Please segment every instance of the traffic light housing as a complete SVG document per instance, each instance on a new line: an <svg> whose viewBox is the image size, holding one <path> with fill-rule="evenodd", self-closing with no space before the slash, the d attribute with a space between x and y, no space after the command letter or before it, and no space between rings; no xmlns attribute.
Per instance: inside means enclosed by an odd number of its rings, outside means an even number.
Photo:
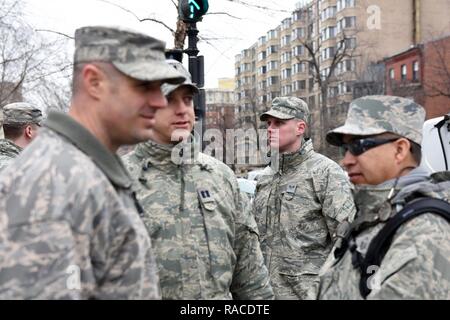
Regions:
<svg viewBox="0 0 450 320"><path fill-rule="evenodd" d="M180 0L178 9L179 11L179 18L185 22L189 22L193 23L201 20L202 16L207 12L209 7L208 0Z"/></svg>

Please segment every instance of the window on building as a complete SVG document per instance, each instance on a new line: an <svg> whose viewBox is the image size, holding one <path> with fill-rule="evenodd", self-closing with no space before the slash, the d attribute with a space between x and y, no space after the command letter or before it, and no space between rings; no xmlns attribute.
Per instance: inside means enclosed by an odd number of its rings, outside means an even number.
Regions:
<svg viewBox="0 0 450 320"><path fill-rule="evenodd" d="M292 55L295 56L303 55L304 53L304 46L302 45L297 45L299 46L295 46L292 50Z"/></svg>
<svg viewBox="0 0 450 320"><path fill-rule="evenodd" d="M291 36L289 35L285 35L287 36L283 36L281 42L281 46L285 46L289 44L290 44L291 38Z"/></svg>
<svg viewBox="0 0 450 320"><path fill-rule="evenodd" d="M407 67L404 63L401 67L401 79L404 80L407 78Z"/></svg>
<svg viewBox="0 0 450 320"><path fill-rule="evenodd" d="M321 21L323 21L330 18L334 18L336 14L337 8L336 6L331 6L323 10L322 11L320 17Z"/></svg>
<svg viewBox="0 0 450 320"><path fill-rule="evenodd" d="M260 46L266 43L266 36L263 36L259 38L258 41L258 45L260 45Z"/></svg>
<svg viewBox="0 0 450 320"><path fill-rule="evenodd" d="M281 62L282 64L290 61L291 59L291 53L289 50L288 52L284 52L281 56Z"/></svg>
<svg viewBox="0 0 450 320"><path fill-rule="evenodd" d="M413 80L415 81L419 80L419 63L418 61L414 61L413 64Z"/></svg>
<svg viewBox="0 0 450 320"><path fill-rule="evenodd" d="M291 85L285 85L287 86L282 86L281 91L282 96L285 96L291 94L292 90L292 89Z"/></svg>
<svg viewBox="0 0 450 320"><path fill-rule="evenodd" d="M293 84L293 91L302 90L304 90L306 87L306 80L302 80L298 81L294 81Z"/></svg>
<svg viewBox="0 0 450 320"><path fill-rule="evenodd" d="M321 35L322 42L323 41L330 39L330 38L334 38L336 34L336 29L333 25L332 27L328 27L322 30Z"/></svg>
<svg viewBox="0 0 450 320"><path fill-rule="evenodd" d="M350 38L346 38L344 44L345 44L345 48L348 49L355 49L356 47L356 38L354 37Z"/></svg>
<svg viewBox="0 0 450 320"><path fill-rule="evenodd" d="M265 74L267 70L267 67L265 66L261 66L258 70L258 74L261 75Z"/></svg>
<svg viewBox="0 0 450 320"><path fill-rule="evenodd" d="M338 94L347 94L352 93L353 87L353 82L345 81L347 82L343 82L339 83L338 88Z"/></svg>
<svg viewBox="0 0 450 320"><path fill-rule="evenodd" d="M338 87L329 87L328 90L328 96L330 97L334 97L338 95Z"/></svg>
<svg viewBox="0 0 450 320"><path fill-rule="evenodd" d="M329 47L322 50L322 60L325 60L330 58L334 56L335 54L335 47Z"/></svg>
<svg viewBox="0 0 450 320"><path fill-rule="evenodd" d="M294 13L293 11L292 17L292 21L297 21L302 19L302 12L300 11L295 11Z"/></svg>
<svg viewBox="0 0 450 320"><path fill-rule="evenodd" d="M321 72L320 71L322 80L323 80L327 79L325 78L328 77L330 70L330 68L324 68Z"/></svg>
<svg viewBox="0 0 450 320"><path fill-rule="evenodd" d="M308 37L310 38L314 37L314 24L310 24L308 27Z"/></svg>
<svg viewBox="0 0 450 320"><path fill-rule="evenodd" d="M389 71L389 78L392 80L396 79L395 78L395 70L392 68L390 68Z"/></svg>
<svg viewBox="0 0 450 320"><path fill-rule="evenodd" d="M299 38L303 38L305 35L305 29L303 28L297 28L292 30L292 40L299 39Z"/></svg>
<svg viewBox="0 0 450 320"><path fill-rule="evenodd" d="M346 8L355 7L355 0L337 0L337 10L338 12Z"/></svg>
<svg viewBox="0 0 450 320"><path fill-rule="evenodd" d="M267 71L269 71L274 70L278 68L278 62L276 61L270 61L267 65Z"/></svg>
<svg viewBox="0 0 450 320"><path fill-rule="evenodd" d="M336 70L336 74L341 74L339 73L347 72L356 71L356 61L352 59L350 59L338 63L335 70Z"/></svg>
<svg viewBox="0 0 450 320"><path fill-rule="evenodd" d="M286 68L288 69L284 69L282 70L281 79L286 79L291 77L291 68Z"/></svg>
<svg viewBox="0 0 450 320"><path fill-rule="evenodd" d="M314 88L314 80L315 79L311 78L309 80L309 92L312 92Z"/></svg>
<svg viewBox="0 0 450 320"><path fill-rule="evenodd" d="M303 63L295 63L292 67L292 74L296 74L301 72L305 72L306 68L305 69L305 64Z"/></svg>
<svg viewBox="0 0 450 320"><path fill-rule="evenodd" d="M267 84L270 86L278 83L278 77L276 76L271 76L273 77L269 77L267 81Z"/></svg>
<svg viewBox="0 0 450 320"><path fill-rule="evenodd" d="M337 33L341 32L343 29L352 28L356 26L356 17L354 16L349 16L351 17L347 17L343 18L337 22Z"/></svg>
<svg viewBox="0 0 450 320"><path fill-rule="evenodd" d="M273 39L277 37L277 32L276 30L272 30L267 33L267 38L268 40Z"/></svg>
<svg viewBox="0 0 450 320"><path fill-rule="evenodd" d="M279 52L278 51L278 46L274 45L273 45L267 48L267 55L271 55L271 54Z"/></svg>
<svg viewBox="0 0 450 320"><path fill-rule="evenodd" d="M281 29L284 30L289 28L291 24L291 18L287 18L282 21Z"/></svg>
<svg viewBox="0 0 450 320"><path fill-rule="evenodd" d="M264 60L266 57L266 51L261 51L263 52L259 52L258 55L258 61Z"/></svg>

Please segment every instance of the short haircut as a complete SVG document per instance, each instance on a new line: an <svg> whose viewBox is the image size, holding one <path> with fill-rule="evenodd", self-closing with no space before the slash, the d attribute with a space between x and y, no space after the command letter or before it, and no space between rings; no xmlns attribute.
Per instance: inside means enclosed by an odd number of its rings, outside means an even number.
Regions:
<svg viewBox="0 0 450 320"><path fill-rule="evenodd" d="M3 124L3 129L5 138L9 140L14 140L20 137L27 126L31 124Z"/></svg>
<svg viewBox="0 0 450 320"><path fill-rule="evenodd" d="M80 88L80 84L82 80L82 71L85 66L89 64L96 66L99 69L114 83L116 83L117 74L122 73L113 66L113 65L108 62L91 61L93 62L74 63L73 67L72 90L73 95L78 92Z"/></svg>
<svg viewBox="0 0 450 320"><path fill-rule="evenodd" d="M397 139L403 138L408 140L410 144L410 152L414 161L415 161L417 165L420 165L422 157L422 150L420 145L407 138L404 137L393 133L387 132L376 136L381 136L384 138L399 138Z"/></svg>

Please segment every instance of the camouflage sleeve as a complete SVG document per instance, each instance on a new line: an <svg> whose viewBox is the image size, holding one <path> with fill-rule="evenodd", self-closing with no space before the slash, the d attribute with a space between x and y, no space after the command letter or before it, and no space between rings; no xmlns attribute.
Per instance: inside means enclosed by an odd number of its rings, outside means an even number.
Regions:
<svg viewBox="0 0 450 320"><path fill-rule="evenodd" d="M352 221L356 212L356 210L353 199L350 184L343 171L338 165L333 163L333 165L328 166L325 171L319 170L315 176L314 180L315 188L318 192L319 199L322 204L322 214L324 215L330 235L334 238L335 231L339 223L347 219Z"/></svg>
<svg viewBox="0 0 450 320"><path fill-rule="evenodd" d="M382 262L381 266L370 279L373 290L366 299L381 299L385 300L400 299L429 299L450 300L450 228L448 222L444 219L435 215L425 214L412 220L401 227Z"/></svg>
<svg viewBox="0 0 450 320"><path fill-rule="evenodd" d="M237 211L236 217L236 235L234 248L237 258L237 263L234 272L231 289L234 299L275 299L272 290L267 269L264 263L262 253L259 244L259 239L257 227L254 217L251 213L250 202L238 192L236 192L235 202Z"/></svg>

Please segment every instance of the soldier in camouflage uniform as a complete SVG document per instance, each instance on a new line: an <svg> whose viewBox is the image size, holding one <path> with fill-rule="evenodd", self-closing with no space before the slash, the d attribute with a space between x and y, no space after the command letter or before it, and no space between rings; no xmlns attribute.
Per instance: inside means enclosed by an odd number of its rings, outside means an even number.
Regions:
<svg viewBox="0 0 450 320"><path fill-rule="evenodd" d="M115 153L119 145L136 143L149 138L156 109L166 107L167 101L159 88L162 82L180 83L185 78L165 62L164 43L151 37L123 29L104 27L82 27L75 32L75 58L72 100L69 115L52 111L39 135L10 166L0 173L0 299L145 299L160 298L156 266L149 236L138 212L139 207L131 192L132 181L122 163Z"/></svg>
<svg viewBox="0 0 450 320"><path fill-rule="evenodd" d="M346 250L347 238L340 238L321 271L320 299L360 299L364 297L359 288L361 274L358 262L366 256L369 244L388 220L396 215L399 211L419 194L443 199L448 202L450 198L450 172L438 173L431 176L419 166L421 155L420 145L422 138L422 128L425 117L425 110L411 100L390 96L367 96L353 101L350 106L345 124L327 133L327 139L331 144L343 147L346 152L343 162L352 182L356 185L355 200L358 210L353 224L345 223L339 226L338 237L342 237L352 231L357 231L351 239L350 250ZM401 225L395 234L393 240L380 265L366 271L372 275L367 281L370 292L365 298L370 299L450 299L450 226L444 218L433 214L423 214Z"/></svg>
<svg viewBox="0 0 450 320"><path fill-rule="evenodd" d="M157 257L162 295L162 299L272 299L273 294L260 249L257 227L250 211L249 203L244 201L240 193L237 181L232 171L226 165L214 158L199 152L199 144L189 140L194 121L193 95L198 89L192 84L189 74L178 61L171 60L171 64L177 69L186 74L186 82L178 86L164 84L162 88L169 101L168 108L156 111L152 140L138 145L134 151L124 157L124 162L136 181L137 196L145 211L144 219Z"/></svg>
<svg viewBox="0 0 450 320"><path fill-rule="evenodd" d="M350 185L343 170L335 162L320 154L314 152L311 140L304 137L309 115L308 106L304 101L295 97L280 97L273 100L271 109L260 117L262 121L267 121L270 144L273 151L278 148L279 154L278 168L265 168L266 174L261 176L257 185L254 203L254 212L261 235L261 246L271 279L271 283L277 299L316 299L318 285L318 273L332 247L336 227L343 220L354 215L355 208L351 196Z"/></svg>
<svg viewBox="0 0 450 320"><path fill-rule="evenodd" d="M16 102L4 106L3 111L3 129L5 133L5 139L0 139L0 171L8 165L36 136L38 128L41 124L42 120L42 114L41 110L25 102Z"/></svg>

